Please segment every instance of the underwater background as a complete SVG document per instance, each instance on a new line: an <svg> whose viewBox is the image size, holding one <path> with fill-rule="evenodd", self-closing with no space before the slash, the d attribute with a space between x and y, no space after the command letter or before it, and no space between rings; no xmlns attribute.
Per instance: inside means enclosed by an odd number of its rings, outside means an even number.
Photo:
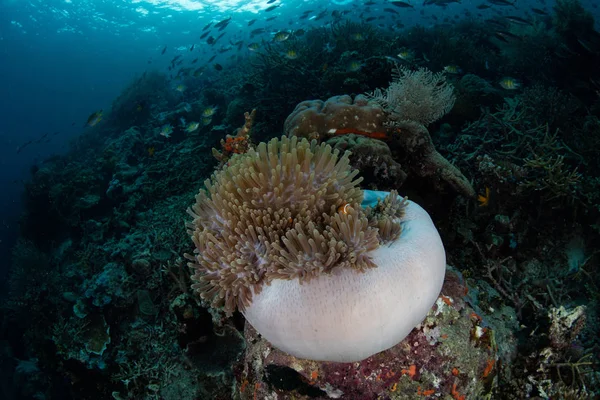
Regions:
<svg viewBox="0 0 600 400"><path fill-rule="evenodd" d="M600 6L596 0L395 0L135 1L0 0L0 361L0 399L283 399L326 398L375 399L450 398L457 399L600 398L599 271L600 193ZM351 164L364 178L362 189L397 191L427 209L444 240L449 268L441 300L449 309L428 326L411 332L431 345L427 352L361 362L351 370L298 365L285 358L265 360L250 350L259 340L245 328L242 314L227 315L195 294L183 254L195 250L184 225L191 218L185 213L204 181L236 155L282 134L301 136L352 152ZM348 110L364 117L366 124L344 120Z"/></svg>

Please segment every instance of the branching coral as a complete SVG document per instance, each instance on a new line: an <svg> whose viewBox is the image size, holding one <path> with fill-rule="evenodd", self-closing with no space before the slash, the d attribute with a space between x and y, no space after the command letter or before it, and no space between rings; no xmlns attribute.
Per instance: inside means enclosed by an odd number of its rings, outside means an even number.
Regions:
<svg viewBox="0 0 600 400"><path fill-rule="evenodd" d="M425 125L431 124L449 112L455 104L455 97L453 87L446 82L443 73L436 73L424 68L414 71L402 66L397 66L394 71L394 78L389 87L383 90L378 88L372 93L368 95L372 100L383 108L389 115L390 120L394 123L405 121L415 121Z"/></svg>
<svg viewBox="0 0 600 400"><path fill-rule="evenodd" d="M534 158L525 160L524 166L531 171L532 178L524 181L521 186L544 192L546 201L550 201L559 198L575 198L577 194L576 186L581 182L581 174L577 172L577 168L570 170L564 162L564 156L548 157L542 157L534 154Z"/></svg>
<svg viewBox="0 0 600 400"><path fill-rule="evenodd" d="M572 128L575 124L578 117L575 113L581 106L576 97L555 87L536 84L532 86L525 88L519 97L523 109L535 124L542 125L547 125L549 130L553 132L560 128L563 137L568 138L573 135Z"/></svg>
<svg viewBox="0 0 600 400"><path fill-rule="evenodd" d="M217 172L210 181L205 182L208 192L201 191L196 198L196 203L189 212L195 219L188 226L197 250L196 257L187 256L196 272L193 277L195 289L214 306L223 306L229 314L237 308L243 310L251 303L253 291L258 294L264 285L275 279L299 279L307 281L323 273L328 274L340 268L349 268L361 271L374 267L368 253L379 246L378 231L372 227L361 208L362 192L358 187L357 170L351 170L347 153L340 157L339 152L324 144L284 137L260 145L246 154L232 157L227 167ZM378 219L393 219L401 215L402 207L394 207L391 214L379 214ZM377 222L385 227L386 232L399 232L399 222Z"/></svg>

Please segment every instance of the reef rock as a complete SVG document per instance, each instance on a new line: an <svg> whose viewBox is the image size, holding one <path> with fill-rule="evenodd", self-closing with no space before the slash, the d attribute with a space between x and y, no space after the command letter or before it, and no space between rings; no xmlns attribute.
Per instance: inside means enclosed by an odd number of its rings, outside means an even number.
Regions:
<svg viewBox="0 0 600 400"><path fill-rule="evenodd" d="M400 187L407 177L400 164L393 159L390 149L386 143L382 141L354 134L349 134L330 138L327 143L342 153L347 150L351 152L350 160L352 167L358 169L365 181L374 186L369 188L384 190Z"/></svg>

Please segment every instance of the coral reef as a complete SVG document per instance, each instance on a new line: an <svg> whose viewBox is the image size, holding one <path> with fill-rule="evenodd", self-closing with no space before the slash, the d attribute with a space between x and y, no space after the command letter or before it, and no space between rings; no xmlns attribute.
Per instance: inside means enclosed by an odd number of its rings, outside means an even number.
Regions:
<svg viewBox="0 0 600 400"><path fill-rule="evenodd" d="M128 127L142 123L149 119L156 109L173 107L178 101L174 93L170 88L171 85L167 76L157 71L150 71L133 80L112 103L111 110L107 118L109 124L120 129L127 129Z"/></svg>
<svg viewBox="0 0 600 400"><path fill-rule="evenodd" d="M0 350L1 394L8 398L87 399L196 399L336 397L429 398L455 399L597 398L600 391L599 353L600 299L600 177L600 44L591 13L577 0L559 0L554 7L526 10L519 20L508 15L482 19L474 13L494 13L494 9L453 16L423 8L431 23L403 28L401 15L388 11L375 23L356 23L329 7L310 28L285 31L287 41L272 41L271 32L260 33L248 51L235 39L201 44L216 55L220 64L192 65L186 56L173 59L165 72L148 71L128 84L97 125L85 128L65 152L35 164L25 185L24 208L0 314ZM194 184L243 155L257 143L280 135L284 119L286 133L315 138L341 152L351 151L350 166L361 170L363 190L400 190L426 208L443 239L449 264L460 267L464 282L451 270L432 312L400 345L356 363L342 364L293 359L257 336L241 314L207 306L192 289L191 271L180 255L194 250L182 223L198 189ZM456 104L444 118L425 126L439 113L415 111L413 101L393 119L393 109L362 96L423 69L435 74L444 69L446 85L455 87ZM498 83L506 77L515 84L507 90ZM313 306L308 317L316 316L319 307ZM195 51L180 51L195 59ZM258 109L244 118L243 111ZM376 217L369 227L380 226Z"/></svg>

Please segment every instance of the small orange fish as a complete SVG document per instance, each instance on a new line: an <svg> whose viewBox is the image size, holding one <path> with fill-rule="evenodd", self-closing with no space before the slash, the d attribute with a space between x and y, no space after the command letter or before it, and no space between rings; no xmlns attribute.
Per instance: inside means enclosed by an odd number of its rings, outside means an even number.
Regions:
<svg viewBox="0 0 600 400"><path fill-rule="evenodd" d="M347 214L349 213L349 209L350 205L349 203L344 203L338 207L338 213Z"/></svg>
<svg viewBox="0 0 600 400"><path fill-rule="evenodd" d="M489 187L486 187L485 190L485 195L478 195L478 198L477 198L480 207L484 207L489 205L490 195L490 191Z"/></svg>
<svg viewBox="0 0 600 400"><path fill-rule="evenodd" d="M147 149L148 153L149 156L153 156L155 152L155 148L154 147L150 147Z"/></svg>

